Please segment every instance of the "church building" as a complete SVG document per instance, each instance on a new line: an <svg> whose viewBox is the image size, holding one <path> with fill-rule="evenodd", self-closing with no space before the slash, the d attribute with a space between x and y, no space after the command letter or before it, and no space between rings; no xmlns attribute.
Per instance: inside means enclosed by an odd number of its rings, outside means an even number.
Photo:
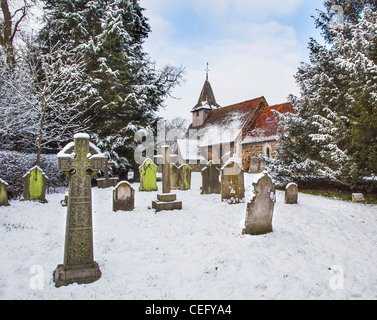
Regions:
<svg viewBox="0 0 377 320"><path fill-rule="evenodd" d="M280 113L293 112L293 107L290 103L286 103L270 106L264 96L228 106L222 107L217 103L211 86L209 82L207 72L207 78L203 86L198 102L191 111L192 115L192 122L188 131L188 139L176 141L172 151L178 155L178 163L188 163L194 171L200 170L200 164L211 160L220 167L230 158L237 159L246 172L255 173L262 171L261 162L258 156L262 155L273 158L278 145L278 136L279 120L275 111Z"/></svg>

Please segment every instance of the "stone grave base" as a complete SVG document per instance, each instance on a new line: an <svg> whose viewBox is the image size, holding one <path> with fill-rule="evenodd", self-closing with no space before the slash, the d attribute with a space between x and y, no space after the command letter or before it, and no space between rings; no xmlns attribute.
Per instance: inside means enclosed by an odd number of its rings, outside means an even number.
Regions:
<svg viewBox="0 0 377 320"><path fill-rule="evenodd" d="M94 282L101 278L101 272L97 263L95 261L93 267L87 267L76 269L67 269L62 265L58 265L54 272L54 281L56 287L67 286L74 283L82 284L86 284Z"/></svg>
<svg viewBox="0 0 377 320"><path fill-rule="evenodd" d="M157 197L157 201L152 201L152 208L156 210L156 212L167 210L167 211L178 210L182 210L182 202L176 200L176 194L158 194Z"/></svg>

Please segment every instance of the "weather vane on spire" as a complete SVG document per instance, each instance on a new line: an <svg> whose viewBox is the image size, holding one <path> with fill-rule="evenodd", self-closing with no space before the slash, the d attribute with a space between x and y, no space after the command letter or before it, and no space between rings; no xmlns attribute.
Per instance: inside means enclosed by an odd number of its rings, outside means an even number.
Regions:
<svg viewBox="0 0 377 320"><path fill-rule="evenodd" d="M205 70L206 70L206 81L208 81L208 77L210 69L209 68L209 64L207 61L207 66Z"/></svg>

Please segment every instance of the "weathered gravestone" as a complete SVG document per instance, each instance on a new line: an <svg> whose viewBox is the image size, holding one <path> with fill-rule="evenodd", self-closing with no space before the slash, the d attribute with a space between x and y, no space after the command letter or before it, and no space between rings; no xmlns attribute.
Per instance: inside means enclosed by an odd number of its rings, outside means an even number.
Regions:
<svg viewBox="0 0 377 320"><path fill-rule="evenodd" d="M157 201L152 201L152 208L159 212L165 210L182 210L182 202L176 200L176 194L171 194L171 187L170 176L171 178L170 169L170 161L169 146L162 146L162 154L163 158L162 165L162 184L163 194L157 194Z"/></svg>
<svg viewBox="0 0 377 320"><path fill-rule="evenodd" d="M106 159L105 167L104 172L104 177L102 178L98 178L96 179L98 188L105 188L114 187L118 184L119 180L119 178L117 177L110 177L109 172L109 165L112 165L113 163L108 161L108 159Z"/></svg>
<svg viewBox="0 0 377 320"><path fill-rule="evenodd" d="M353 193L352 196L352 202L355 203L364 203L365 205L366 201L364 197L363 193Z"/></svg>
<svg viewBox="0 0 377 320"><path fill-rule="evenodd" d="M220 179L220 170L216 167L212 161L209 161L207 165L201 171L202 179L202 183L201 194L220 194L221 192Z"/></svg>
<svg viewBox="0 0 377 320"><path fill-rule="evenodd" d="M297 204L298 202L298 185L295 183L290 183L286 186L285 195L285 204Z"/></svg>
<svg viewBox="0 0 377 320"><path fill-rule="evenodd" d="M56 287L65 286L73 283L77 283L81 284L94 282L102 276L98 264L94 261L93 240L92 211L91 178L91 171L97 172L104 169L106 158L99 150L96 146L89 142L89 135L83 133L74 135L74 141L67 145L58 155L58 170L67 172L70 178L69 185L65 242L64 259L64 264L57 267L54 273L54 280Z"/></svg>
<svg viewBox="0 0 377 320"><path fill-rule="evenodd" d="M252 156L250 159L249 169L248 172L252 174L259 173L261 172L261 161L258 157Z"/></svg>
<svg viewBox="0 0 377 320"><path fill-rule="evenodd" d="M8 196L7 189L9 185L8 184L8 183L1 179L0 180L0 207L3 206L9 206Z"/></svg>
<svg viewBox="0 0 377 320"><path fill-rule="evenodd" d="M43 171L37 166L32 167L23 177L24 185L23 196L23 200L28 201L37 200L44 203L47 203L46 196L46 190L47 184L49 180Z"/></svg>
<svg viewBox="0 0 377 320"><path fill-rule="evenodd" d="M221 169L221 201L226 200L230 204L234 204L243 202L245 197L244 178L244 172L242 168L237 161L229 160Z"/></svg>
<svg viewBox="0 0 377 320"><path fill-rule="evenodd" d="M126 181L122 181L117 184L117 185L113 191L113 211L133 211L135 206L134 204L135 202L135 191L130 184Z"/></svg>
<svg viewBox="0 0 377 320"><path fill-rule="evenodd" d="M259 179L258 179L257 183L253 183L254 189L254 196L248 204L247 202L247 207L245 223L245 227L241 233L251 235L259 235L268 233L273 231L272 226L272 222L274 207L276 200L275 190L275 186L271 179L265 171Z"/></svg>
<svg viewBox="0 0 377 320"><path fill-rule="evenodd" d="M146 159L143 163L139 168L140 178L140 184L139 191L146 192L158 191L157 182L157 177L156 179L157 171L157 166L150 159Z"/></svg>
<svg viewBox="0 0 377 320"><path fill-rule="evenodd" d="M191 187L191 167L186 164L184 164L178 167L174 164L170 164L170 173L171 189L174 190L189 190Z"/></svg>

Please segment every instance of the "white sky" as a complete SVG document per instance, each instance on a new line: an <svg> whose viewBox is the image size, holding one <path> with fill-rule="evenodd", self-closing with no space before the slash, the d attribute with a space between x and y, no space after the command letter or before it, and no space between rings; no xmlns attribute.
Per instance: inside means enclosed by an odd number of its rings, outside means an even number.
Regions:
<svg viewBox="0 0 377 320"><path fill-rule="evenodd" d="M161 111L160 115L168 119L178 116L191 120L190 111L197 102L205 79L206 62L210 64L209 80L213 89L218 104L225 106L262 96L266 98L267 102L271 105L285 102L289 94L298 94L298 89L293 77L302 61L307 61L309 54L307 46L310 37L320 40L319 31L315 29L313 15L317 17L316 8L323 10L323 0L154 0L140 0L141 6L147 10L143 13L149 20L152 31L144 46L145 50L157 63L157 67L167 64L186 67L185 84L174 90L173 95L181 100L168 99L166 109Z"/></svg>

